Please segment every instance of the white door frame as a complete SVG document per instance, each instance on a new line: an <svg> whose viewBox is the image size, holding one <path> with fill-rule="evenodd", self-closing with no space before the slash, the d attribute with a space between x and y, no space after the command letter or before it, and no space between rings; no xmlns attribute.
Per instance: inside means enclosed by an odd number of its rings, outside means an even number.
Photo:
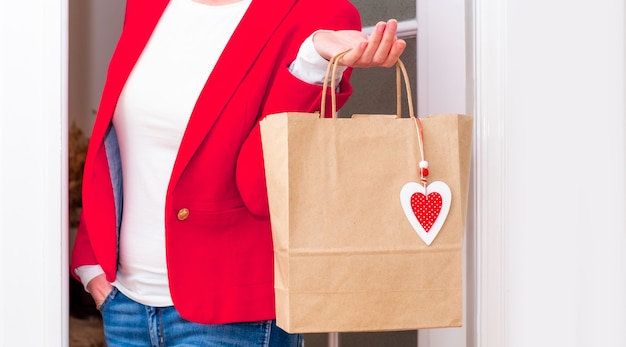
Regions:
<svg viewBox="0 0 626 347"><path fill-rule="evenodd" d="M477 113L475 136L475 173L473 183L475 189L474 206L481 206L474 211L473 265L475 270L473 294L474 317L471 324L472 334L467 346L478 347L499 347L506 346L506 315L507 289L506 277L507 259L505 255L507 251L506 229L507 221L507 188L505 122L504 111L506 98L504 94L506 89L504 59L506 44L504 19L506 7L505 1L481 0L473 0L473 24L472 33L474 52L473 51L474 80L472 84L474 105L473 109Z"/></svg>
<svg viewBox="0 0 626 347"><path fill-rule="evenodd" d="M0 287L0 346L68 346L68 331L67 176L67 0L32 0L28 1L0 1L0 108L0 276L2 280Z"/></svg>

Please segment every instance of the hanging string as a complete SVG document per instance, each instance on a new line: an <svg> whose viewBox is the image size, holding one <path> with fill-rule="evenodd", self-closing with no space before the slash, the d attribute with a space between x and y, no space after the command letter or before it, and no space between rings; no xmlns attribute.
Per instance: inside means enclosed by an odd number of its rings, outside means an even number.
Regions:
<svg viewBox="0 0 626 347"><path fill-rule="evenodd" d="M414 121L415 121L419 147L421 159L419 163L419 169L420 167L419 173L420 179L423 185L425 190L427 186L427 177L429 173L428 168L428 161L426 160L424 148L423 135L423 129L421 120L417 117L413 117Z"/></svg>

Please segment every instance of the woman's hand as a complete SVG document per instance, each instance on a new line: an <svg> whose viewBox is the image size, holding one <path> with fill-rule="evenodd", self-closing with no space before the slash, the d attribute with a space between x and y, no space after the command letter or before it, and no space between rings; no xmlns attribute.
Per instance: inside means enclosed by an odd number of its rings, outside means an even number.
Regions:
<svg viewBox="0 0 626 347"><path fill-rule="evenodd" d="M363 68L380 66L381 67L393 67L406 47L406 42L396 37L398 22L393 19L386 22L380 22L376 24L373 31L369 36L362 32L353 30L331 31L320 31L313 36L313 41L315 48L321 56L328 60L337 54L345 51L350 50L338 63L345 66Z"/></svg>
<svg viewBox="0 0 626 347"><path fill-rule="evenodd" d="M87 285L87 289L96 303L96 308L99 309L106 298L112 290L113 286L107 281L105 275L103 274L92 279Z"/></svg>

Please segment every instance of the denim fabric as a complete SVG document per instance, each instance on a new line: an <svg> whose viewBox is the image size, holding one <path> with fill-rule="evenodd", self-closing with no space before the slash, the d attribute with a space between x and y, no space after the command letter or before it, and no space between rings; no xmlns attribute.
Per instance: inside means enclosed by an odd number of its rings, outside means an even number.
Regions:
<svg viewBox="0 0 626 347"><path fill-rule="evenodd" d="M221 347L303 347L303 336L299 334L289 334L276 326L273 320L256 322L218 325L204 325L191 322L182 319L174 307L151 307L134 302L114 288L100 308L103 317L105 337L108 347L190 347L194 346Z"/></svg>

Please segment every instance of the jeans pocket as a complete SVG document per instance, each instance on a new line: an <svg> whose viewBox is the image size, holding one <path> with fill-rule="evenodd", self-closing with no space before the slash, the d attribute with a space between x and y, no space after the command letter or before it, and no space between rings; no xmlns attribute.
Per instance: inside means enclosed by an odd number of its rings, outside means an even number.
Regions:
<svg viewBox="0 0 626 347"><path fill-rule="evenodd" d="M118 288L114 287L113 288L110 293L109 293L101 304L98 308L99 311L102 312L106 309L107 305L113 300L118 292Z"/></svg>

